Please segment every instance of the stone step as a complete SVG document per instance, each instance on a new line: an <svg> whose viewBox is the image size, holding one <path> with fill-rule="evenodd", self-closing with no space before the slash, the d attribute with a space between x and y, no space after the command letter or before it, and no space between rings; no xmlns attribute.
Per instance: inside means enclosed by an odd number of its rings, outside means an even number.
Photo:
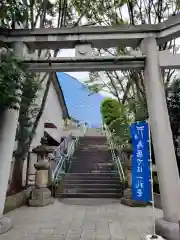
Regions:
<svg viewBox="0 0 180 240"><path fill-rule="evenodd" d="M90 147L84 146L86 147L81 147L77 153L76 151L76 155L82 154L83 155L90 153L96 155L101 155L101 153L108 153L109 151L109 149L105 147L99 148L95 147L97 146L91 147Z"/></svg>
<svg viewBox="0 0 180 240"><path fill-rule="evenodd" d="M73 198L84 198L117 198L121 197L124 189L125 184L120 184L120 178L117 171L113 171L112 155L108 147L106 137L102 136L87 136L83 137L80 137L80 142L71 162L69 173L66 174L63 182L63 186L56 190L56 197Z"/></svg>
<svg viewBox="0 0 180 240"><path fill-rule="evenodd" d="M71 173L67 173L66 176L70 176L68 175L75 176L89 176L87 175L94 176L104 176L109 175L114 176L118 175L118 172L116 171L109 171L111 172L107 171L102 172L100 171L96 171L92 172L89 172L91 173L87 172L81 173L77 172Z"/></svg>
<svg viewBox="0 0 180 240"><path fill-rule="evenodd" d="M101 137L100 136L96 137L83 137L81 138L80 136L79 142L80 144L84 144L88 145L89 144L96 145L107 144L107 141L105 137Z"/></svg>
<svg viewBox="0 0 180 240"><path fill-rule="evenodd" d="M114 164L110 162L106 162L102 161L98 162L97 160L96 165L110 167L112 167ZM79 159L72 158L74 159L71 161L71 164L78 164Z"/></svg>
<svg viewBox="0 0 180 240"><path fill-rule="evenodd" d="M105 166L97 164L98 165L93 165L90 169L90 166L88 171L86 168L87 167L83 165L82 167L81 165L81 168L77 166L76 166L75 162L73 165L72 163L69 171L69 173L72 173L76 171L76 172L78 171L80 173L85 173L83 172L87 171L87 173L92 174L94 172L103 172L101 171L112 172L110 171L114 168L111 166Z"/></svg>
<svg viewBox="0 0 180 240"><path fill-rule="evenodd" d="M59 193L56 194L56 198L120 198L122 197L122 193L95 193L83 192L85 193L61 193L57 194Z"/></svg>
<svg viewBox="0 0 180 240"><path fill-rule="evenodd" d="M120 179L118 174L114 173L116 174L109 173L99 174L94 173L90 172L92 173L85 173L87 174L83 173L76 174L70 173L72 174L68 174L65 176L65 180L71 180L69 179L80 180L102 180L100 179L112 180L112 179L116 180Z"/></svg>
<svg viewBox="0 0 180 240"><path fill-rule="evenodd" d="M86 192L91 193L114 193L112 194L117 193L121 193L123 189L123 188L121 189L117 188L119 189L113 188L105 188L99 189L101 188L95 188L94 184L92 187L93 188L87 188L89 189L83 188L76 188L78 187L70 188L65 188L63 192L64 193L88 193ZM57 192L58 194L58 189Z"/></svg>
<svg viewBox="0 0 180 240"><path fill-rule="evenodd" d="M64 182L64 184L92 184L90 185L97 184L120 184L120 180L119 178L117 179L70 179L72 180L68 179L67 181L67 178Z"/></svg>
<svg viewBox="0 0 180 240"><path fill-rule="evenodd" d="M122 188L122 184L116 183L117 182L113 183L96 183L96 182L92 185L93 184L85 183L87 182L83 183L77 183L71 182L73 183L66 183L66 181L63 185L63 188L75 188L79 189L82 188L87 189L91 189L92 187L93 186L93 188L100 189L111 189L109 188L115 189L113 188L117 189L121 189Z"/></svg>

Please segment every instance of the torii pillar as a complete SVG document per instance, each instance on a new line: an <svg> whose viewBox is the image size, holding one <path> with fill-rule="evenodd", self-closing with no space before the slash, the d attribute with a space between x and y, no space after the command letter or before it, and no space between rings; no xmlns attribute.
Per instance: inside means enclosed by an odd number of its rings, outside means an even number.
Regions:
<svg viewBox="0 0 180 240"><path fill-rule="evenodd" d="M146 93L148 109L150 120L150 124L154 149L159 181L162 205L163 209L163 219L156 219L156 233L170 240L179 240L180 238L178 221L180 220L179 210L180 208L180 189L178 168L174 148L173 141L168 112L163 82L160 69L158 53L156 40L154 37L150 37L143 40L141 46L142 51L147 57L145 64L144 78L144 82Z"/></svg>
<svg viewBox="0 0 180 240"><path fill-rule="evenodd" d="M2 115L1 119L0 120L0 234L4 233L11 229L12 225L11 224L11 220L8 218L3 216L4 207L6 198L6 194L8 186L8 182L9 178L11 164L14 147L16 131L17 127L19 114L19 110L11 109L7 109ZM24 44L20 42L18 42L13 44L14 53L19 59L23 59L25 49L26 49ZM20 89L17 89L18 93L21 93Z"/></svg>

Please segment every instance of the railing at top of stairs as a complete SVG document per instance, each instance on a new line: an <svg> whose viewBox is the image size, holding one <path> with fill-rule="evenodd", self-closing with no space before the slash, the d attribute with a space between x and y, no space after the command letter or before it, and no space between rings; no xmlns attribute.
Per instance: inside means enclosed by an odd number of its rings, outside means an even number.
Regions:
<svg viewBox="0 0 180 240"><path fill-rule="evenodd" d="M122 164L122 160L124 159L120 159L120 157L115 153L115 149L119 148L115 145L115 144L113 140L112 135L107 125L104 124L103 127L102 126L104 132L107 139L108 144L111 152L113 161L117 167L118 173L120 178L120 182L124 184L126 180L125 175Z"/></svg>
<svg viewBox="0 0 180 240"><path fill-rule="evenodd" d="M56 166L53 172L52 177L52 181L54 186L57 186L58 184L59 179L67 172L69 167L71 163L71 158L74 153L79 142L79 136L76 136L74 139L71 132L55 150L54 154L56 163ZM82 131L82 135L84 136L85 135L88 128L89 127L85 124L80 124L79 127Z"/></svg>

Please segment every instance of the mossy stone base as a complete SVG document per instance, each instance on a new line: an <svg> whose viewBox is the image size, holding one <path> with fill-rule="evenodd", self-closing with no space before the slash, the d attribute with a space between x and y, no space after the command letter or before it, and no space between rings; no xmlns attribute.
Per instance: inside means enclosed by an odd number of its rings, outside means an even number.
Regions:
<svg viewBox="0 0 180 240"><path fill-rule="evenodd" d="M148 205L148 203L146 202L137 201L132 199L132 189L128 188L124 191L124 196L121 200L121 204L126 205L132 207L144 207Z"/></svg>
<svg viewBox="0 0 180 240"><path fill-rule="evenodd" d="M11 219L10 219L7 217L4 217L0 218L0 235L3 234L7 232L12 228L12 224Z"/></svg>
<svg viewBox="0 0 180 240"><path fill-rule="evenodd" d="M132 207L146 207L147 205L147 203L143 202L136 201L131 199L123 198L121 200L121 204Z"/></svg>

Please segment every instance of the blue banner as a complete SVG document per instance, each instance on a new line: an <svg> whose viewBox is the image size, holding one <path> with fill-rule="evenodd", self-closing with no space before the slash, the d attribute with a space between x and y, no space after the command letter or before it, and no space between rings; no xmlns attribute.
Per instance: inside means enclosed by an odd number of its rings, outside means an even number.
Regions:
<svg viewBox="0 0 180 240"><path fill-rule="evenodd" d="M150 164L149 143L149 132L148 123L146 122L137 122L132 124L131 123L130 129L132 140L133 147L132 162L132 199L138 201L142 201L146 202L151 201L152 197L151 192L151 179Z"/></svg>

